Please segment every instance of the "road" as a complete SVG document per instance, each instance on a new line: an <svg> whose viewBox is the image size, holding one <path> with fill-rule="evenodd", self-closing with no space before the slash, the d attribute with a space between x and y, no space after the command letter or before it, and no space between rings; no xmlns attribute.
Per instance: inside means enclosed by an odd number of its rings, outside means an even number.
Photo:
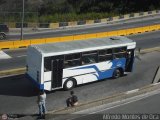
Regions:
<svg viewBox="0 0 160 120"><path fill-rule="evenodd" d="M160 101L160 92L159 90L155 92L152 92L149 96L148 93L145 95L137 96L131 99L129 97L129 100L125 99L123 103L114 103L111 105L107 104L100 107L92 108L93 109L84 110L77 112L71 115L67 120L111 120L115 119L120 120L124 120L128 119L133 120L153 120L159 120L160 118L160 105L159 107Z"/></svg>
<svg viewBox="0 0 160 120"><path fill-rule="evenodd" d="M140 27L150 25L159 24L160 22L160 15L154 15L156 16L152 16L139 18L129 20L125 20L117 23L115 21L114 24L107 24L105 23L97 25L90 26L86 26L74 28L70 28L58 30L53 30L45 32L35 33L24 34L24 39L42 38L51 37L67 36L71 35L84 34L91 33L104 32L108 31L124 29L131 28ZM7 37L8 40L11 40L20 39L20 33L15 35L12 34Z"/></svg>
<svg viewBox="0 0 160 120"><path fill-rule="evenodd" d="M9 50L3 51L8 55L9 55L10 58L8 59L2 59L1 55L0 57L0 70L14 69L16 68L25 67L26 65L26 51L28 50L24 49L20 49L16 50ZM160 35L159 37L160 31L156 31L158 32L153 32L141 34L129 36L128 37L136 41L137 43L137 48L143 48L141 49L155 47L160 46Z"/></svg>
<svg viewBox="0 0 160 120"><path fill-rule="evenodd" d="M128 75L115 80L109 79L108 79L104 81L96 82L91 84L83 85L79 86L74 89L75 93L78 95L80 103L81 102L85 102L87 101L105 97L117 93L130 90L144 86L150 84L152 80L156 70L159 65L160 56L160 52L151 52L153 53L148 53L140 55L140 59L136 59L135 62L134 72ZM7 113L28 114L32 114L37 113L38 109L36 102L37 97L37 93L34 86L33 85L25 76L26 75L19 75L15 76L8 77L2 78L0 78L0 103L4 103L0 105L0 113ZM1 59L0 62L0 69L7 69L19 67L23 67L25 66L26 54L26 49L21 50L20 48L20 50L10 51L5 51L5 53L10 54L8 55L12 57L9 59ZM47 94L47 109L50 110L54 110L65 106L65 100L69 95L69 91L58 90L57 91L49 92ZM136 40L137 41L137 45L138 47L147 48L156 46L160 46L159 31L157 32L148 33L132 36L128 36L131 38Z"/></svg>
<svg viewBox="0 0 160 120"><path fill-rule="evenodd" d="M109 79L84 85L79 86L73 89L79 98L79 102L81 103L99 98L101 98L112 95L117 93L126 91L134 89L150 84L154 76L156 70L159 65L160 56L160 52L154 52L150 53L147 53L140 56L141 60L137 59L135 61L134 71L132 73L118 79L112 80L114 79ZM15 76L8 77L2 78L0 78L0 103L4 103L0 105L0 113L31 114L37 113L38 111L38 107L36 102L37 98L37 93L34 86L33 85L24 75L19 75ZM47 109L50 110L54 110L66 106L65 103L66 97L67 99L69 95L69 91L58 90L56 91L48 92L47 95Z"/></svg>

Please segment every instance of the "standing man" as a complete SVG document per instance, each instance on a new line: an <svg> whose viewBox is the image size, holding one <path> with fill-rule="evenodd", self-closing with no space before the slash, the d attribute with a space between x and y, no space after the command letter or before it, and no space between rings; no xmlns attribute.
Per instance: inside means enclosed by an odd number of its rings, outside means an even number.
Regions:
<svg viewBox="0 0 160 120"><path fill-rule="evenodd" d="M46 92L45 94L44 90L40 90L38 97L37 104L38 102L39 112L39 116L40 118L44 118L45 120L46 107L45 102L46 104Z"/></svg>

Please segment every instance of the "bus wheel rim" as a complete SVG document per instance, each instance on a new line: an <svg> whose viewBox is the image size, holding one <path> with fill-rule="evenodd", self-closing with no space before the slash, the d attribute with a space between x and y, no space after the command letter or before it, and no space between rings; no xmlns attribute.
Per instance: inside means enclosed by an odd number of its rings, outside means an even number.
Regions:
<svg viewBox="0 0 160 120"><path fill-rule="evenodd" d="M120 71L118 69L116 72L116 77L119 77L120 75Z"/></svg>
<svg viewBox="0 0 160 120"><path fill-rule="evenodd" d="M71 88L73 85L73 81L68 81L67 84L67 88Z"/></svg>
<svg viewBox="0 0 160 120"><path fill-rule="evenodd" d="M2 40L3 38L4 37L0 35L0 39Z"/></svg>

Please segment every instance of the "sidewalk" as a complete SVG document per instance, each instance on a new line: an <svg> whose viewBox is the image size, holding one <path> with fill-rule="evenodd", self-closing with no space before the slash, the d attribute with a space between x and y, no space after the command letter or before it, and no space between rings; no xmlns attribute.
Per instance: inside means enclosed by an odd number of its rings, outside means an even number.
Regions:
<svg viewBox="0 0 160 120"><path fill-rule="evenodd" d="M71 118L78 115L79 114L74 114L72 113L76 113L80 111L87 110L91 109L95 107L102 107L104 105L114 105L114 103L117 104L120 102L122 102L128 99L133 99L133 98L138 96L142 96L146 94L149 94L155 91L159 91L160 89L160 83L154 83L156 84L151 84L140 88L124 92L115 94L102 99L98 99L93 101L87 101L78 105L74 107L64 108L58 109L60 110L49 111L46 115L46 120L66 120L67 118ZM21 120L36 120L38 116L39 115L34 114L32 115L20 115L17 117L15 117L16 119Z"/></svg>

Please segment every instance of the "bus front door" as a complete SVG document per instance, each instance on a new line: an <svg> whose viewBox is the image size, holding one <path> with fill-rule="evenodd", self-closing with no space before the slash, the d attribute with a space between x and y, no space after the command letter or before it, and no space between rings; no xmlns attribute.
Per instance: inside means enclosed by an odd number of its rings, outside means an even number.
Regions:
<svg viewBox="0 0 160 120"><path fill-rule="evenodd" d="M54 59L56 60L52 60L52 88L55 88L62 87L62 82L63 68L63 59Z"/></svg>
<svg viewBox="0 0 160 120"><path fill-rule="evenodd" d="M124 71L128 72L131 72L133 67L134 59L134 49L130 50L127 51L126 62L126 70Z"/></svg>

